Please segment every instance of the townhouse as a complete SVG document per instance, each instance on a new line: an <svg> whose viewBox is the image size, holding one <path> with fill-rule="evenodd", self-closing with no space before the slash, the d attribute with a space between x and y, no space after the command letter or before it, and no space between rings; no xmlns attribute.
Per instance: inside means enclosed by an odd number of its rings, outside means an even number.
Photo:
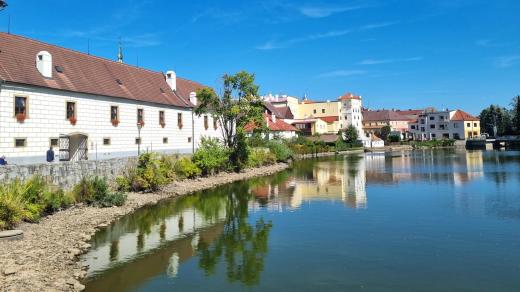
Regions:
<svg viewBox="0 0 520 292"><path fill-rule="evenodd" d="M460 140L465 140L480 137L480 122L479 118L473 116L461 110L445 110L443 111L428 111L419 115L418 119L409 124L409 130L415 140L451 139Z"/></svg>
<svg viewBox="0 0 520 292"><path fill-rule="evenodd" d="M0 155L5 155L9 163L18 164L45 162L45 151L53 146L60 161L71 161L89 159L104 159L137 155L138 151L157 151L171 153L191 153L196 148L201 136L221 137L220 130L215 120L206 115L199 117L193 114L193 108L196 104L196 91L205 85L178 77L174 71L163 73L140 68L122 63L122 54L117 62L90 55L15 35L0 33Z"/></svg>
<svg viewBox="0 0 520 292"><path fill-rule="evenodd" d="M364 109L362 113L363 115L363 129L367 136L371 134L379 134L382 128L386 126L390 127L392 132L400 135L402 139L408 138L409 127L409 123L414 121L418 119L418 114L424 112L421 110L409 110L405 111L395 110L372 110Z"/></svg>

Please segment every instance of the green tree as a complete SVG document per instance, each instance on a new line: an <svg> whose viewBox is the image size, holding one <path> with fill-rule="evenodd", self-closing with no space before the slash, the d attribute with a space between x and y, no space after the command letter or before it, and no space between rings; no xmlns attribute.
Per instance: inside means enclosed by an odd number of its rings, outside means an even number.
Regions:
<svg viewBox="0 0 520 292"><path fill-rule="evenodd" d="M359 138L357 129L354 126L350 125L344 130L343 135L344 138L347 143L355 143L358 139Z"/></svg>
<svg viewBox="0 0 520 292"><path fill-rule="evenodd" d="M263 108L261 99L258 96L258 86L254 83L255 79L254 75L244 71L240 71L234 75L223 75L223 91L220 96L211 88L206 87L197 91L197 96L199 104L195 111L198 116L209 113L218 120L225 144L230 149L230 162L237 170L241 169L247 161L247 151L246 138L244 128L247 124L252 123L260 125L264 123L262 116Z"/></svg>
<svg viewBox="0 0 520 292"><path fill-rule="evenodd" d="M520 135L520 95L519 95L514 98L513 97L512 106L512 121L513 119L512 125L513 123L512 127L514 131L515 134Z"/></svg>
<svg viewBox="0 0 520 292"><path fill-rule="evenodd" d="M391 132L391 127L387 125L383 127L382 127L380 131L380 138L384 140L385 141L387 141L388 137Z"/></svg>
<svg viewBox="0 0 520 292"><path fill-rule="evenodd" d="M512 133L512 127L513 127L511 115L509 111L506 108L502 108L497 105L491 105L480 112L480 117L481 131L488 134L492 136L500 136Z"/></svg>

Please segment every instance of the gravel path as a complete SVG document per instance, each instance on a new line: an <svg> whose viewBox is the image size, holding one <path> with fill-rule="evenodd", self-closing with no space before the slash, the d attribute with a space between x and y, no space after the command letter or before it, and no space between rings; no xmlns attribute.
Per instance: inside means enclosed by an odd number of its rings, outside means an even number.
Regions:
<svg viewBox="0 0 520 292"><path fill-rule="evenodd" d="M250 169L240 173L223 173L210 177L176 182L164 187L161 192L150 194L129 193L127 201L123 207L101 208L88 207L79 205L44 218L37 224L24 223L18 227L24 231L24 239L15 241L0 241L0 291L80 291L85 288L79 281L87 274L78 262L78 257L90 248L88 241L98 228L105 227L113 221L145 205L154 204L161 200L186 194L224 184L253 177L269 175L287 168L287 164L280 163L272 166Z"/></svg>

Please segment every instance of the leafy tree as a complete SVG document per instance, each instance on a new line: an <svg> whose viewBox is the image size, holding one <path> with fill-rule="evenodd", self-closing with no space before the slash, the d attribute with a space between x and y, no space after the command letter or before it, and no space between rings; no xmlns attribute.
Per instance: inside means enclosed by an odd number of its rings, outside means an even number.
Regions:
<svg viewBox="0 0 520 292"><path fill-rule="evenodd" d="M380 138L384 140L385 141L387 141L388 137L391 132L391 127L387 125L383 127L382 126L380 133Z"/></svg>
<svg viewBox="0 0 520 292"><path fill-rule="evenodd" d="M344 130L343 135L344 138L347 143L355 143L358 139L359 138L357 129L354 126L350 125Z"/></svg>
<svg viewBox="0 0 520 292"><path fill-rule="evenodd" d="M241 169L247 161L247 155L246 138L244 128L248 123L263 124L262 114L263 110L262 102L258 95L258 86L254 83L255 75L242 71L232 75L223 75L223 91L220 95L210 88L204 88L197 91L197 96L200 103L194 112L199 116L203 114L209 113L218 120L225 144L230 149L230 162L237 170Z"/></svg>
<svg viewBox="0 0 520 292"><path fill-rule="evenodd" d="M520 95L519 95L515 97L512 102L512 117L513 123L512 127L514 131L515 134L519 135L520 133Z"/></svg>
<svg viewBox="0 0 520 292"><path fill-rule="evenodd" d="M499 107L498 105L491 105L480 113L480 117L481 131L490 135L495 136L500 136L512 133L512 120L510 112L507 109Z"/></svg>

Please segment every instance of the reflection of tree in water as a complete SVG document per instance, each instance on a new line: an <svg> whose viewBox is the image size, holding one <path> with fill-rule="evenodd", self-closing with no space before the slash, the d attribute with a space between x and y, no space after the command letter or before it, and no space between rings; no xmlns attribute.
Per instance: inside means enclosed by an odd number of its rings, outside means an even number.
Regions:
<svg viewBox="0 0 520 292"><path fill-rule="evenodd" d="M354 178L358 175L358 169L360 160L364 157L356 155L355 155L349 155L345 156L345 161L347 162L348 166L348 173L349 177Z"/></svg>
<svg viewBox="0 0 520 292"><path fill-rule="evenodd" d="M253 227L248 221L248 203L251 197L247 190L248 186L244 183L227 187L226 214L225 225L223 234L215 241L211 245L201 240L198 246L200 260L198 265L205 271L206 275L211 275L215 273L215 268L222 257L227 267L227 277L230 282L239 281L249 286L259 283L260 278L260 274L263 270L264 264L264 259L268 251L267 243L272 223L266 223L263 219L259 219Z"/></svg>

